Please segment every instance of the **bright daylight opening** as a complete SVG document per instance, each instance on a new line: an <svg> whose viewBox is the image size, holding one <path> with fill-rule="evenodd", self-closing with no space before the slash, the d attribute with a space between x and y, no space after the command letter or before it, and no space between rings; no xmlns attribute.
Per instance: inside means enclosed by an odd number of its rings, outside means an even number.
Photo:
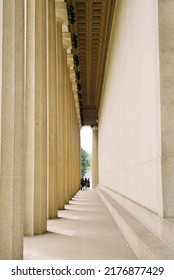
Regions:
<svg viewBox="0 0 174 280"><path fill-rule="evenodd" d="M92 130L90 126L84 126L81 130L81 177L84 178L89 179L90 185L90 189L92 186Z"/></svg>

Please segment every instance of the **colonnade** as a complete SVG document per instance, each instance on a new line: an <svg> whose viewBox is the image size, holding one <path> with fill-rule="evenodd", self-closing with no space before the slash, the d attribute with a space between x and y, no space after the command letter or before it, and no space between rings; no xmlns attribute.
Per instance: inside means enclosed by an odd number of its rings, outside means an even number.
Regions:
<svg viewBox="0 0 174 280"><path fill-rule="evenodd" d="M73 61L72 49L70 35L68 31L68 21L66 9L66 5L63 1L53 0L16 1L6 0L0 2L0 75L1 94L0 125L1 132L0 145L0 152L1 156L0 167L1 171L0 182L0 259L23 259L23 235L34 235L46 232L48 218L56 218L58 209L63 209L64 205L79 190L80 178L80 130L81 126Z"/></svg>

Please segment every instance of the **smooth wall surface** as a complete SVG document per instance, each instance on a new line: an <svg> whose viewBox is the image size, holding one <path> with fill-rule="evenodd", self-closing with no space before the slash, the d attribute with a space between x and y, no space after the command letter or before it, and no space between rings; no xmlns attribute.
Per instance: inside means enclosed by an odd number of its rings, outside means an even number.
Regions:
<svg viewBox="0 0 174 280"><path fill-rule="evenodd" d="M161 121L162 143L162 173L163 191L164 217L174 217L174 157L174 93L174 29L174 1L170 0L163 1L159 0L159 5L158 9L159 17L159 39L160 61L160 84L161 106Z"/></svg>
<svg viewBox="0 0 174 280"><path fill-rule="evenodd" d="M161 165L161 161L160 100L159 65L158 13L158 0L152 0L141 1L133 0L119 0L117 3L113 25L109 50L106 67L102 99L99 116L99 184L108 187L117 192L125 196L158 214L162 215Z"/></svg>

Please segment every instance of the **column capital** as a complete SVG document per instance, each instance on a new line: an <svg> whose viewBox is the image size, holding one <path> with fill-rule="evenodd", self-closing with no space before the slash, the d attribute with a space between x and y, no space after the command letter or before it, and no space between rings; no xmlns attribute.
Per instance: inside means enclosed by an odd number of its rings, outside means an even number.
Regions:
<svg viewBox="0 0 174 280"><path fill-rule="evenodd" d="M74 67L74 61L73 54L71 53L67 53L67 62L69 67ZM72 70L73 72L73 70L72 68L70 71L70 75ZM74 72L74 74L75 74L75 73Z"/></svg>
<svg viewBox="0 0 174 280"><path fill-rule="evenodd" d="M98 131L98 125L94 126L91 127L93 131Z"/></svg>
<svg viewBox="0 0 174 280"><path fill-rule="evenodd" d="M56 0L55 0L56 8L56 18L58 22L62 24L62 32L68 32L68 24L69 26L68 18L67 9L67 5L64 1Z"/></svg>
<svg viewBox="0 0 174 280"><path fill-rule="evenodd" d="M77 83L76 82L72 82L72 86L73 92L77 91Z"/></svg>
<svg viewBox="0 0 174 280"><path fill-rule="evenodd" d="M71 37L71 33L69 32L65 32L61 33L63 34L63 47L67 49L67 53L68 53L70 49L71 52L72 46Z"/></svg>
<svg viewBox="0 0 174 280"><path fill-rule="evenodd" d="M60 2L57 0L55 0L56 6L56 18L62 20L63 24L69 25L68 24L68 19L67 10L67 6L65 2Z"/></svg>
<svg viewBox="0 0 174 280"><path fill-rule="evenodd" d="M75 82L76 80L75 70L74 69L70 69L70 78L72 82Z"/></svg>

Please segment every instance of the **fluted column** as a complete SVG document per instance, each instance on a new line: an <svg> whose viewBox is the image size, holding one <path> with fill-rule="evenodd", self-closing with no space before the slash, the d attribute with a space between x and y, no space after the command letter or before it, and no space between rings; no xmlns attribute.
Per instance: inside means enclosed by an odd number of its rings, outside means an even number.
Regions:
<svg viewBox="0 0 174 280"><path fill-rule="evenodd" d="M72 107L71 111L72 109L71 120L71 140L72 138L71 145L72 154L71 167L71 171L73 184L72 189L72 197L75 194L76 190L76 179L75 179L77 174L76 173L76 165L78 164L75 159L76 153L76 143L75 139L76 141L75 132L75 120L74 116L75 114L74 99L72 95L71 97L71 109Z"/></svg>
<svg viewBox="0 0 174 280"><path fill-rule="evenodd" d="M74 193L75 193L79 190L80 186L81 172L81 155L80 138L80 130L77 118L76 112L74 110L74 163L75 161L74 169L73 174L74 172L75 179L74 177L75 183Z"/></svg>
<svg viewBox="0 0 174 280"><path fill-rule="evenodd" d="M93 130L92 147L92 184L93 188L97 186L98 184L98 127L93 127L92 130Z"/></svg>
<svg viewBox="0 0 174 280"><path fill-rule="evenodd" d="M73 94L72 89L72 85L70 81L70 102L69 100L70 106L70 115L69 120L70 118L69 125L70 133L69 138L70 154L70 168L69 172L71 180L70 189L70 194L72 198L73 195L74 183L73 166L74 162L73 161L73 146L74 142L72 130L72 115L73 109L72 98Z"/></svg>
<svg viewBox="0 0 174 280"><path fill-rule="evenodd" d="M68 172L69 176L69 198L72 198L73 194L74 183L73 179L73 175L72 171L73 167L73 149L72 144L73 146L73 142L72 127L72 105L73 107L72 100L73 95L72 88L72 83L70 79L70 67L72 67L72 65L70 62L68 69L68 82L69 86L68 95L68 108L69 106L68 115L68 137L69 155L69 168Z"/></svg>
<svg viewBox="0 0 174 280"><path fill-rule="evenodd" d="M47 6L48 12L48 35L47 39L48 53L47 61L48 69L47 75L48 79L47 89L48 109L48 124L47 133L48 131L47 139L48 143L47 144L48 150L47 171L48 203L48 218L57 218L58 203L58 199L57 182L58 178L57 173L57 118L57 76L56 53L57 55L56 48L56 21L55 4L55 0L48 0L48 8Z"/></svg>
<svg viewBox="0 0 174 280"><path fill-rule="evenodd" d="M73 151L72 158L72 167L73 185L73 195L79 190L80 186L81 168L80 145L80 129L79 125L75 108L75 101L73 96L72 101L72 140L73 138L72 147L72 153Z"/></svg>
<svg viewBox="0 0 174 280"><path fill-rule="evenodd" d="M26 129L25 136L25 145L26 149L25 164L25 175L26 179L25 184L25 234L30 235L43 233L46 231L47 219L47 90L46 57L46 1L40 0L32 0L34 1L27 0L26 3L26 77L26 93L25 128Z"/></svg>
<svg viewBox="0 0 174 280"><path fill-rule="evenodd" d="M22 259L23 255L23 177L24 175L23 170L24 162L23 158L24 152L24 125L23 121L24 97L23 89L24 73L24 6L24 0L13 1L5 0L0 2L0 85L0 131L1 129L0 150L1 159L0 166L0 235L0 259L8 260L9 259Z"/></svg>
<svg viewBox="0 0 174 280"><path fill-rule="evenodd" d="M64 126L64 117L63 119L64 111L64 66L64 55L62 33L62 21L59 19L57 19L57 37L56 35L57 40L57 44L56 48L57 54L57 78L58 76L57 83L57 158L58 162L57 175L58 179L57 183L58 193L58 209L63 209L65 202L65 189L64 191L65 185L64 163L64 135L65 131Z"/></svg>
<svg viewBox="0 0 174 280"><path fill-rule="evenodd" d="M77 186L77 190L79 190L81 177L81 145L80 134L80 130L78 122L78 119L76 123L77 137L77 149L76 147L77 153L77 178L76 176L77 183L76 181Z"/></svg>
<svg viewBox="0 0 174 280"><path fill-rule="evenodd" d="M66 2L60 0L56 0L56 7L57 29L57 54L58 76L58 108L57 106L58 114L58 137L57 141L58 147L58 160L59 164L58 171L58 205L59 209L63 209L65 203L68 203L69 199L69 184L70 180L69 173L69 145L68 138L69 132L68 128L69 122L69 75L67 65L67 53L70 49L71 45L70 34L68 31L68 18L67 13Z"/></svg>
<svg viewBox="0 0 174 280"><path fill-rule="evenodd" d="M64 94L64 112L63 116L64 122L64 178L64 183L65 199L65 203L68 203L69 201L69 154L68 135L69 134L68 127L68 114L69 110L68 105L68 78L67 59L67 52L65 47L64 52L64 89L65 87Z"/></svg>

